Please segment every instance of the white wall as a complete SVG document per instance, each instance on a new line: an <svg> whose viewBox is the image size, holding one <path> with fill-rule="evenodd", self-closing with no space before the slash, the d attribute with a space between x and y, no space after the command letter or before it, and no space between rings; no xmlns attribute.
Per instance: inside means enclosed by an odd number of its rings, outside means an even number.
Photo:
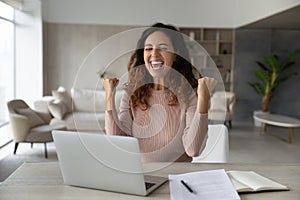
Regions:
<svg viewBox="0 0 300 200"><path fill-rule="evenodd" d="M58 23L93 24L126 25L149 25L155 22L160 21L167 23L175 24L179 26L204 27L214 27L235 28L249 23L300 4L300 0L222 0L190 0L186 1L180 0L153 0L149 1L143 0L42 0L43 4L43 19L48 22Z"/></svg>
<svg viewBox="0 0 300 200"><path fill-rule="evenodd" d="M33 101L41 97L43 93L43 69L42 34L41 4L40 0L23 0L24 4L22 10L17 10L15 14L16 26L16 82L16 98L20 98L24 100L31 105Z"/></svg>
<svg viewBox="0 0 300 200"><path fill-rule="evenodd" d="M287 10L296 6L300 5L300 0L237 0L235 13L236 19L235 26L236 28L242 26L246 25L259 20L270 16L283 11Z"/></svg>
<svg viewBox="0 0 300 200"><path fill-rule="evenodd" d="M129 54L127 60L125 57L127 56L126 52L134 48L140 33L139 31L131 31L131 34L124 36L127 32L127 31L137 27L131 26L101 25L78 24L44 23L44 47L45 51L44 58L44 76L45 80L44 95L50 95L52 90L57 89L57 87L62 86L69 90L73 87L82 88L94 89L97 84L101 86L96 72L105 67L110 67L106 71L108 77L121 77L127 70L127 63L129 59Z"/></svg>
<svg viewBox="0 0 300 200"><path fill-rule="evenodd" d="M228 0L224 1L216 0L190 0L186 1L178 0L152 0L150 1L142 0L65 0L43 0L43 17L46 22L69 23L87 23L98 24L121 25L147 25L159 21L175 24L179 26L199 26L199 24L206 26L232 26L234 21L234 16L232 12L228 12L231 6L237 0Z"/></svg>

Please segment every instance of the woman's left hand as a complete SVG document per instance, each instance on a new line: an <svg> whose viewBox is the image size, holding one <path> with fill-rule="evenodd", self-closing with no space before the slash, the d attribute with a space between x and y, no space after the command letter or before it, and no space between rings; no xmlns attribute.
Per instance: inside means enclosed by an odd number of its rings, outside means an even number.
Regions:
<svg viewBox="0 0 300 200"><path fill-rule="evenodd" d="M197 108L198 112L202 113L206 113L208 112L209 102L210 96L211 96L213 91L217 84L217 81L213 78L208 77L205 77L198 79L198 86L197 90L198 98Z"/></svg>
<svg viewBox="0 0 300 200"><path fill-rule="evenodd" d="M197 88L198 95L202 95L210 97L213 91L217 84L217 82L214 78L208 77L205 77L198 79L198 90Z"/></svg>

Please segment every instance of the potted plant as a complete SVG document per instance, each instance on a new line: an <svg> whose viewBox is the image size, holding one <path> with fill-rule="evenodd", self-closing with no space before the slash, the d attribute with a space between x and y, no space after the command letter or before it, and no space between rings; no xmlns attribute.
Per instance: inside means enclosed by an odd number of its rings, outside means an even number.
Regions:
<svg viewBox="0 0 300 200"><path fill-rule="evenodd" d="M262 112L269 112L269 105L271 100L274 95L274 93L281 84L286 81L293 76L298 74L294 72L285 73L288 68L295 66L294 58L300 53L300 49L292 51L286 58L281 59L276 55L269 56L264 59L264 62L256 61L260 68L255 71L255 75L259 81L252 83L248 82L253 89L262 97Z"/></svg>
<svg viewBox="0 0 300 200"><path fill-rule="evenodd" d="M99 78L101 79L105 78L106 73L104 69L98 69L100 70L96 70L98 71L96 72Z"/></svg>

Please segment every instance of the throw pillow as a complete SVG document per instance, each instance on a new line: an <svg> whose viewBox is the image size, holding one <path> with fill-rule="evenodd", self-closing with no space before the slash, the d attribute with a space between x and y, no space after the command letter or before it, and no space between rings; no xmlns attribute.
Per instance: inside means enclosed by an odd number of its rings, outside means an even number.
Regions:
<svg viewBox="0 0 300 200"><path fill-rule="evenodd" d="M57 90L57 91L62 92L66 92L67 91L63 86L59 86Z"/></svg>
<svg viewBox="0 0 300 200"><path fill-rule="evenodd" d="M30 108L18 108L20 109L16 109L16 111L18 114L26 116L28 118L30 125L30 127L34 127L39 125L47 123L37 114L37 113Z"/></svg>
<svg viewBox="0 0 300 200"><path fill-rule="evenodd" d="M71 89L72 99L73 97L74 110L80 112L105 112L105 92L104 90L100 91L96 90L84 89L73 88Z"/></svg>
<svg viewBox="0 0 300 200"><path fill-rule="evenodd" d="M67 112L71 112L72 110L72 99L69 93L61 86L57 89L59 90L54 90L52 91L52 95L57 99L61 100L62 101L66 104L67 108Z"/></svg>
<svg viewBox="0 0 300 200"><path fill-rule="evenodd" d="M48 108L50 112L52 115L53 116L58 119L62 120L66 113L67 113L68 109L66 104L62 101L58 99L57 100L53 100L48 103Z"/></svg>

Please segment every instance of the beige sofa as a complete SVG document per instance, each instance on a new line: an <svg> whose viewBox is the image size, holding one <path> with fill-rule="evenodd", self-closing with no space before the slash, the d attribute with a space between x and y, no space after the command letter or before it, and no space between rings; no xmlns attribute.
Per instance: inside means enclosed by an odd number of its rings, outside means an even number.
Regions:
<svg viewBox="0 0 300 200"><path fill-rule="evenodd" d="M59 87L58 90L52 91L52 96L46 96L41 99L34 102L34 106L35 110L42 112L49 112L53 117L50 122L50 124L61 124L66 126L68 130L75 130L82 131L95 132L100 131L105 129L105 90L80 89L76 88L71 89L70 93L62 87ZM116 93L115 103L116 101L116 108L118 108L123 94L123 90L118 90Z"/></svg>

